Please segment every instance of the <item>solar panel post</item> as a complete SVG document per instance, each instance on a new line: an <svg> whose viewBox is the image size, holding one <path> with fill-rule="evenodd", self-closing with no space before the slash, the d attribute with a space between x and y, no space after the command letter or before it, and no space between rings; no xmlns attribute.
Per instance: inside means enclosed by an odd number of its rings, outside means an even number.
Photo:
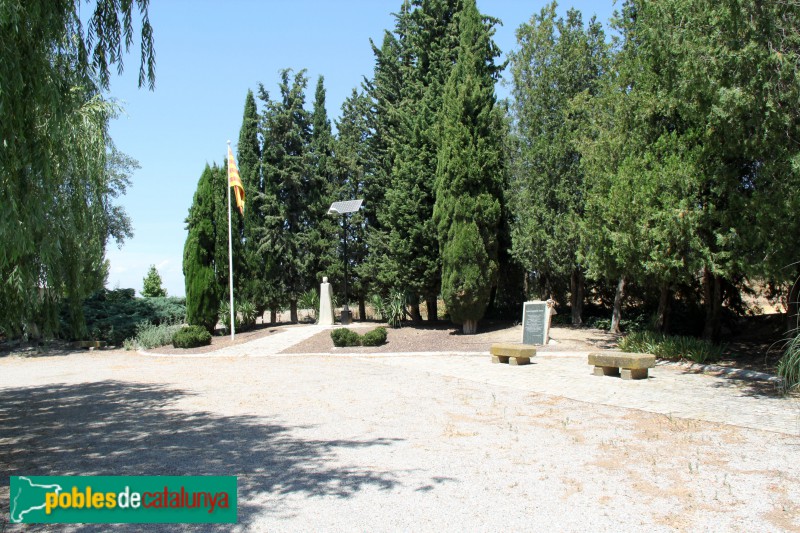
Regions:
<svg viewBox="0 0 800 533"><path fill-rule="evenodd" d="M329 214L342 216L343 234L344 275L344 302L342 308L340 321L342 325L348 325L351 321L351 316L348 303L348 267L347 248L348 214L354 213L360 209L364 199L356 200L333 202L330 207L327 213Z"/></svg>

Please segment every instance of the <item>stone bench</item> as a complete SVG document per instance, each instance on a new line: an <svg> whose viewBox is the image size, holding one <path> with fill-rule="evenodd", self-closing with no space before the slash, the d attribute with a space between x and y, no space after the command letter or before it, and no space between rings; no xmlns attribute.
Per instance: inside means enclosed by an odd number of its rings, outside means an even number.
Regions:
<svg viewBox="0 0 800 533"><path fill-rule="evenodd" d="M655 367L655 356L650 354L638 353L612 352L595 352L588 355L588 364L594 365L594 375L599 376L620 376L624 379L646 379L648 376L648 369Z"/></svg>
<svg viewBox="0 0 800 533"><path fill-rule="evenodd" d="M523 365L530 364L530 358L536 355L536 349L534 345L503 343L493 344L490 348L490 352L492 359L492 363L506 363L512 365Z"/></svg>

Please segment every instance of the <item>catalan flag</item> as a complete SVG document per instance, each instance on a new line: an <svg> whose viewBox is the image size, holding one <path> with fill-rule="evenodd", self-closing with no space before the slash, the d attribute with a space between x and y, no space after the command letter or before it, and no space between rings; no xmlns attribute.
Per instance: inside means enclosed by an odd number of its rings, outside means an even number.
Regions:
<svg viewBox="0 0 800 533"><path fill-rule="evenodd" d="M242 215L244 210L245 198L244 190L239 173L231 148L229 143L228 148L228 176L229 186L233 187L236 200L236 204Z"/></svg>

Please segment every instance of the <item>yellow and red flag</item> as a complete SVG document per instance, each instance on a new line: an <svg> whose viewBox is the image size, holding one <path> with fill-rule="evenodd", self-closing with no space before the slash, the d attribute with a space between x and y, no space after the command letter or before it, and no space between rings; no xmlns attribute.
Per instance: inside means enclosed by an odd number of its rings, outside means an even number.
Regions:
<svg viewBox="0 0 800 533"><path fill-rule="evenodd" d="M244 190L239 173L230 145L228 147L228 176L229 186L233 187L236 200L236 204L242 215L243 215L245 200L245 195Z"/></svg>

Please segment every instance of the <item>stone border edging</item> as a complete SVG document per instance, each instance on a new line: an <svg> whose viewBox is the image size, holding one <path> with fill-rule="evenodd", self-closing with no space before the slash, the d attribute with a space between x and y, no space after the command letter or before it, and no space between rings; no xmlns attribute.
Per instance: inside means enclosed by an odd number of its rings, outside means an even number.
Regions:
<svg viewBox="0 0 800 533"><path fill-rule="evenodd" d="M656 366L678 366L693 370L697 369L701 372L713 372L727 376L749 380L760 381L765 381L779 384L783 383L783 378L770 374L762 372L721 366L710 364L704 364L686 361L674 361L659 359Z"/></svg>

